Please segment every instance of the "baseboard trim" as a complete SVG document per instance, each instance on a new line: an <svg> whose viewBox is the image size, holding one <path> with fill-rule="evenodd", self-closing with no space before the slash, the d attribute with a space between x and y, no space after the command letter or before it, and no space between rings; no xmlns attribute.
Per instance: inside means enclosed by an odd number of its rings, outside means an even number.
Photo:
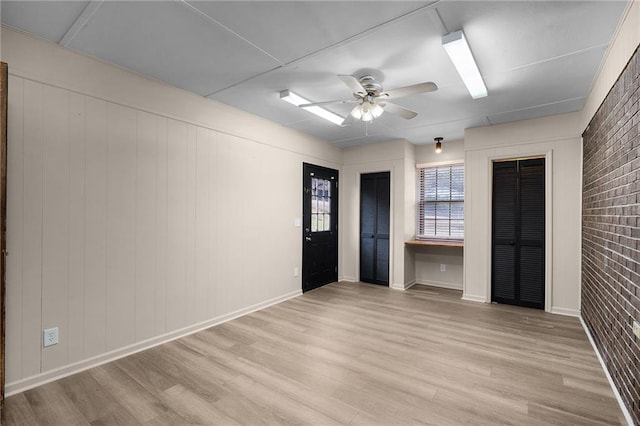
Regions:
<svg viewBox="0 0 640 426"><path fill-rule="evenodd" d="M597 357L613 392L627 422L628 426L634 426L634 423L630 413L623 401L620 394L617 389L600 353L596 345L592 335L581 315L578 316L580 322Z"/></svg>
<svg viewBox="0 0 640 426"><path fill-rule="evenodd" d="M404 291L410 288L417 283L413 280L408 283L403 284L391 283L388 287L393 290Z"/></svg>
<svg viewBox="0 0 640 426"><path fill-rule="evenodd" d="M441 288L459 290L463 290L462 284L458 284L442 282L434 281L420 280L416 280L415 284L424 285L433 287L437 287Z"/></svg>
<svg viewBox="0 0 640 426"><path fill-rule="evenodd" d="M550 313L555 314L568 316L575 317L580 317L581 312L580 311L580 310L565 308L557 307L552 307L550 311Z"/></svg>
<svg viewBox="0 0 640 426"><path fill-rule="evenodd" d="M411 288L412 287L417 284L417 281L415 280L413 280L408 283L405 283L405 285L404 289L407 290Z"/></svg>
<svg viewBox="0 0 640 426"><path fill-rule="evenodd" d="M297 290L235 311L203 322L198 323L158 336L84 360L10 383L5 384L5 393L7 397L33 388L89 369L151 348L186 336L260 310L302 295L302 290Z"/></svg>
<svg viewBox="0 0 640 426"><path fill-rule="evenodd" d="M354 283L358 281L353 277L344 276L344 277L339 278L339 281L349 282Z"/></svg>
<svg viewBox="0 0 640 426"><path fill-rule="evenodd" d="M463 293L462 297L461 298L462 300L475 302L482 303L486 303L487 301L485 296L472 295Z"/></svg>

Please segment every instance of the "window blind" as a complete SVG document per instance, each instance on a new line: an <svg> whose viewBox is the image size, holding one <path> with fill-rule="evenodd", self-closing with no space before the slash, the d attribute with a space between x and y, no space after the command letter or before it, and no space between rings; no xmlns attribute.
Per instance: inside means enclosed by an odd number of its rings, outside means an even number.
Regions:
<svg viewBox="0 0 640 426"><path fill-rule="evenodd" d="M464 163L418 168L417 224L416 237L420 239L434 239L441 238L462 240L464 236Z"/></svg>

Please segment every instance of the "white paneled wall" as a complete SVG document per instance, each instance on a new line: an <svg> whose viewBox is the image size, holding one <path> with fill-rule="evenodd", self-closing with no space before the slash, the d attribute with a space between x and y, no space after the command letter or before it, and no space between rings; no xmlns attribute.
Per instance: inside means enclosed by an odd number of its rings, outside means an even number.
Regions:
<svg viewBox="0 0 640 426"><path fill-rule="evenodd" d="M7 317L7 388L9 393L145 347L188 331L300 293L300 277L293 277L293 267L301 267L300 228L293 227L294 218L301 215L302 161L333 165L291 150L135 108L13 74L9 83L9 119ZM42 348L42 329L59 326L60 344ZM330 158L335 150L327 144Z"/></svg>

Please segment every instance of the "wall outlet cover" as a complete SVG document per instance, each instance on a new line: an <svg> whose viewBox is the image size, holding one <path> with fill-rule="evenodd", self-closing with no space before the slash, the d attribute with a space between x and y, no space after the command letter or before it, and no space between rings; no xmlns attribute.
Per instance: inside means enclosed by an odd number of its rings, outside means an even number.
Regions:
<svg viewBox="0 0 640 426"><path fill-rule="evenodd" d="M43 346L46 347L54 345L59 343L59 332L58 327L52 327L54 328L45 329L43 332Z"/></svg>

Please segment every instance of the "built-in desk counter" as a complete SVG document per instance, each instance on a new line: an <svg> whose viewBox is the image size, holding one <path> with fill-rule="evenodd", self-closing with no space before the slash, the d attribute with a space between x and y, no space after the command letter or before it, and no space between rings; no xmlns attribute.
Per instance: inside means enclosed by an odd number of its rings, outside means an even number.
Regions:
<svg viewBox="0 0 640 426"><path fill-rule="evenodd" d="M444 240L411 240L405 242L405 245L410 246L414 246L421 247L419 246L444 247L457 247L464 248L464 241Z"/></svg>

